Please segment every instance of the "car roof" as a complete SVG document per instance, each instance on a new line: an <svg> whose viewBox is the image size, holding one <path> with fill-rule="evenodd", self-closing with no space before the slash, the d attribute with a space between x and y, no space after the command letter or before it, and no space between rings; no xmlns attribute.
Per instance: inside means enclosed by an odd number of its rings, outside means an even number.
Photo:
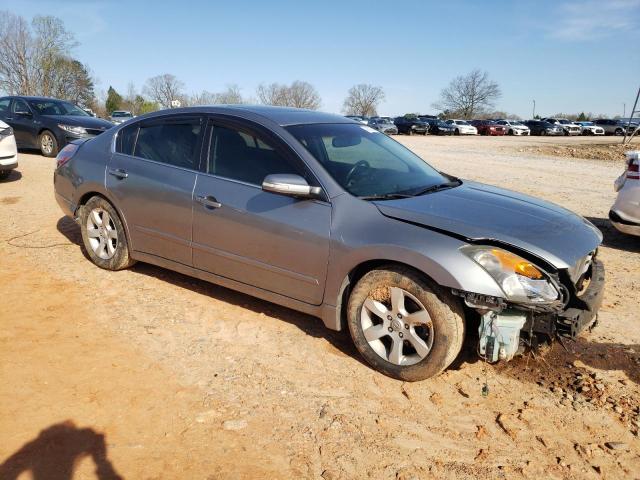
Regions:
<svg viewBox="0 0 640 480"><path fill-rule="evenodd" d="M13 95L9 95L5 97L16 98L27 100L46 101L68 101L66 100L51 97L37 96L33 96Z"/></svg>
<svg viewBox="0 0 640 480"><path fill-rule="evenodd" d="M141 119L150 118L169 114L204 114L208 113L217 114L226 114L248 118L258 116L271 121L281 126L286 126L306 124L358 123L353 120L340 115L321 112L312 110L289 107L281 107L261 105L216 105L212 106L205 106L189 107L157 111L137 118Z"/></svg>

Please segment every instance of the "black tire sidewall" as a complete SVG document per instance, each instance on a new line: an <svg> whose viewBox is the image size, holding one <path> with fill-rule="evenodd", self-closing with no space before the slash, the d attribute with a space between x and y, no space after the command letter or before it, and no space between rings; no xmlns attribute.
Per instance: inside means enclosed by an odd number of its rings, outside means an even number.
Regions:
<svg viewBox="0 0 640 480"><path fill-rule="evenodd" d="M451 295L447 296L437 286L432 285L415 272L409 269L391 266L387 269L374 270L366 274L357 284L350 295L347 311L347 323L354 344L369 365L388 376L405 381L416 381L432 377L440 373L455 359L461 348L463 332L463 320L462 308L458 300ZM410 293L420 301L428 312L432 320L434 332L433 346L428 356L417 364L405 366L399 366L385 360L374 351L366 340L360 322L360 313L363 305L375 285L397 286Z"/></svg>
<svg viewBox="0 0 640 480"><path fill-rule="evenodd" d="M112 205L102 197L94 196L83 206L80 217L81 223L81 230L84 249L87 255L95 265L101 268L114 271L126 268L133 263L129 254L129 248L125 229L118 213ZM106 211L112 219L118 235L118 241L115 255L109 259L103 259L96 255L90 245L86 227L88 215L94 208L101 208Z"/></svg>

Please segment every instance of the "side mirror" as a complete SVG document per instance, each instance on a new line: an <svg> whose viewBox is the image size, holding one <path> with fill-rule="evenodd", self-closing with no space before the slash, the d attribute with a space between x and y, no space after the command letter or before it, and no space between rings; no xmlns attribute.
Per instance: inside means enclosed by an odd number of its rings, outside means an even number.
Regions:
<svg viewBox="0 0 640 480"><path fill-rule="evenodd" d="M298 175L294 174L272 174L265 177L261 187L265 191L293 197L304 198L317 198L321 193L321 187L311 187L305 179Z"/></svg>

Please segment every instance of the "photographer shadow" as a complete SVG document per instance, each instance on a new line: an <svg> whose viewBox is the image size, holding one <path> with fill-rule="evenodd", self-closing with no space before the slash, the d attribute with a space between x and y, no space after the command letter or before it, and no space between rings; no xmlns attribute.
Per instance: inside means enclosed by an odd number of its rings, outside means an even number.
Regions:
<svg viewBox="0 0 640 480"><path fill-rule="evenodd" d="M107 449L104 435L89 428L78 429L73 422L69 420L52 426L41 431L38 437L24 445L0 465L0 479L7 480L15 480L26 472L30 472L32 480L72 480L75 467L83 458L91 457L95 465L96 477L100 480L122 480L107 457Z"/></svg>

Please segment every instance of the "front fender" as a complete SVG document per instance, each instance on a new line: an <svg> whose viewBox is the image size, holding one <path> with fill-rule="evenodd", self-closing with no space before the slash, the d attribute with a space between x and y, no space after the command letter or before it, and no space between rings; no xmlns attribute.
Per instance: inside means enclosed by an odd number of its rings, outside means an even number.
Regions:
<svg viewBox="0 0 640 480"><path fill-rule="evenodd" d="M349 197L344 199L340 197L333 199L334 203L346 201L352 204L345 208L334 208L334 218L332 222L332 240L328 274L325 295L325 303L335 306L341 302L341 289L351 273L359 266L366 262L383 261L402 263L417 269L441 286L497 297L504 297L503 292L490 275L460 250L464 246L469 244L462 240L445 234L383 216L374 205ZM348 216L342 217L340 212L349 212Z"/></svg>

